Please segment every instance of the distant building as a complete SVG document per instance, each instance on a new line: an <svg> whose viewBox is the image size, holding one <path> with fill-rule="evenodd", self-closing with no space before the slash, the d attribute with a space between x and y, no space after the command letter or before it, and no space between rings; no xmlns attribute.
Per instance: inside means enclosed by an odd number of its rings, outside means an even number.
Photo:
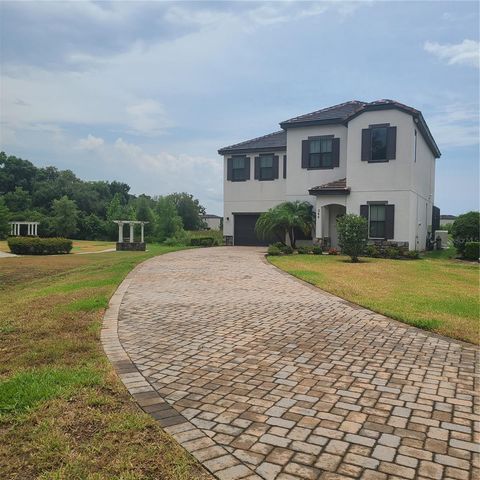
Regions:
<svg viewBox="0 0 480 480"><path fill-rule="evenodd" d="M443 225L449 224L453 224L457 217L453 215L440 215L440 224L445 224Z"/></svg>
<svg viewBox="0 0 480 480"><path fill-rule="evenodd" d="M212 214L206 214L201 216L201 219L206 223L207 227L207 229L212 230L220 230L222 217Z"/></svg>

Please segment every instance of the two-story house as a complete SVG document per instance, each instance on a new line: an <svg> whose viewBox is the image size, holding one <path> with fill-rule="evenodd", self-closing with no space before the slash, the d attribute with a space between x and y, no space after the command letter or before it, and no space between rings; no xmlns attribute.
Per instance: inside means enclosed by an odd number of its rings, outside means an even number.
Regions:
<svg viewBox="0 0 480 480"><path fill-rule="evenodd" d="M254 227L259 215L279 203L296 200L308 201L312 204L316 220L315 231L311 233L313 241L334 247L338 246L336 218L346 213L353 213L367 217L369 237L372 241L386 241L407 246L412 250L425 250L428 234L434 229L439 213L434 204L435 160L440 157L440 152L420 111L392 100L381 100L372 102L350 101L280 122L280 131L220 149L218 153L224 156L224 233L228 245L264 245L269 242L256 237Z"/></svg>

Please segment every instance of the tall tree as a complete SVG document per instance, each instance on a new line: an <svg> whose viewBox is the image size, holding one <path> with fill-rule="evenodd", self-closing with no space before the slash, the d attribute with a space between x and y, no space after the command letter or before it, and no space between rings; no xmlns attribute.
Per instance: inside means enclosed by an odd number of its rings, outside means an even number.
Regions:
<svg viewBox="0 0 480 480"><path fill-rule="evenodd" d="M202 229L203 223L200 217L201 215L205 214L205 208L200 204L199 200L194 198L193 195L183 192L181 193L175 193L168 195L175 206L179 216L182 218L184 228L187 230L197 230Z"/></svg>
<svg viewBox="0 0 480 480"><path fill-rule="evenodd" d="M22 187L16 187L14 191L10 191L3 196L5 203L11 212L19 212L29 210L31 206L31 197L29 193Z"/></svg>
<svg viewBox="0 0 480 480"><path fill-rule="evenodd" d="M161 242L168 238L174 237L183 230L182 219L178 214L172 199L168 197L159 197L157 204L156 213L157 217L156 234L157 240Z"/></svg>
<svg viewBox="0 0 480 480"><path fill-rule="evenodd" d="M53 202L52 215L53 224L56 235L64 237L69 237L75 234L77 230L78 212L75 202L66 196L64 196Z"/></svg>
<svg viewBox="0 0 480 480"><path fill-rule="evenodd" d="M145 232L148 236L154 231L155 227L155 218L153 213L149 205L147 197L142 195L137 199L136 206L136 219L140 221L149 222L145 226Z"/></svg>
<svg viewBox="0 0 480 480"><path fill-rule="evenodd" d="M6 238L10 231L10 227L8 223L8 222L10 218L10 213L2 197L0 197L0 238Z"/></svg>

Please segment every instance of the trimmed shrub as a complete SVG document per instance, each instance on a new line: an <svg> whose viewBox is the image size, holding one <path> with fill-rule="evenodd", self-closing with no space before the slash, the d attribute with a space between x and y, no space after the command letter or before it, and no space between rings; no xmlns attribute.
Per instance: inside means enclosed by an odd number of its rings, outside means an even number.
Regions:
<svg viewBox="0 0 480 480"><path fill-rule="evenodd" d="M215 239L212 237L197 237L195 238L191 238L190 243L191 246L207 247L211 247L215 245Z"/></svg>
<svg viewBox="0 0 480 480"><path fill-rule="evenodd" d="M385 256L386 258L395 259L400 257L400 252L399 248L394 246L390 246L385 249Z"/></svg>
<svg viewBox="0 0 480 480"><path fill-rule="evenodd" d="M382 257L380 249L375 245L367 245L365 249L365 255L369 257L376 258Z"/></svg>
<svg viewBox="0 0 480 480"><path fill-rule="evenodd" d="M285 245L280 249L283 254L288 255L293 254L293 249L292 247L288 245Z"/></svg>
<svg viewBox="0 0 480 480"><path fill-rule="evenodd" d="M480 242L468 242L465 244L464 257L465 259L472 260L478 260L480 255Z"/></svg>
<svg viewBox="0 0 480 480"><path fill-rule="evenodd" d="M308 246L301 246L297 248L297 252L300 254L311 254L313 249L312 247Z"/></svg>
<svg viewBox="0 0 480 480"><path fill-rule="evenodd" d="M64 254L68 254L72 248L72 241L65 238L51 238L29 237L10 237L8 240L9 247L12 253L22 255L41 255Z"/></svg>
<svg viewBox="0 0 480 480"><path fill-rule="evenodd" d="M282 255L282 251L275 245L270 245L268 248L268 252L267 250L268 255L273 256L278 256Z"/></svg>
<svg viewBox="0 0 480 480"><path fill-rule="evenodd" d="M477 242L480 240L480 213L478 212L472 211L458 216L452 226L452 233L454 244L457 250L463 257L466 246L466 243Z"/></svg>
<svg viewBox="0 0 480 480"><path fill-rule="evenodd" d="M410 250L412 251L407 250L402 253L402 254L404 258L409 259L419 259L419 253L418 251Z"/></svg>
<svg viewBox="0 0 480 480"><path fill-rule="evenodd" d="M315 255L322 255L323 251L322 247L317 245L312 248L312 253Z"/></svg>

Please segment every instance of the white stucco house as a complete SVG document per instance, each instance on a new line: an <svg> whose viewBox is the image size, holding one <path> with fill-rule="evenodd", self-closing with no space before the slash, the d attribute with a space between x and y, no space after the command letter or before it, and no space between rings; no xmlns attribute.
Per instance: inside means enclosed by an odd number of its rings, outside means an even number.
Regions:
<svg viewBox="0 0 480 480"><path fill-rule="evenodd" d="M269 243L257 237L254 231L255 222L261 213L282 202L299 200L311 202L315 213L316 225L311 240L327 246L337 247L336 217L346 213L353 213L365 216L368 220L370 241L404 245L413 250L425 250L428 233L438 228L439 212L434 205L435 163L441 154L420 111L392 100L365 102L354 100L280 122L280 131L222 148L218 151L224 158L224 234L227 244L240 245L261 245Z"/></svg>
<svg viewBox="0 0 480 480"><path fill-rule="evenodd" d="M200 216L202 220L206 225L208 230L220 230L221 228L222 217L212 214L205 214Z"/></svg>

